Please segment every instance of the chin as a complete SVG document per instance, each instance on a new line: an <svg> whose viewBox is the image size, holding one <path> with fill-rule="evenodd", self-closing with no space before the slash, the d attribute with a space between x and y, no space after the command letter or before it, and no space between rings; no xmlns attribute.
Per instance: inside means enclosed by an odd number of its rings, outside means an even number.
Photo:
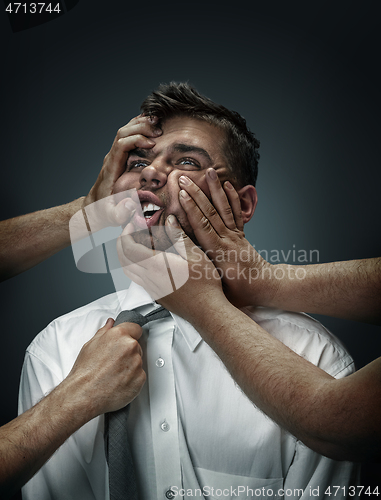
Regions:
<svg viewBox="0 0 381 500"><path fill-rule="evenodd" d="M138 231L133 233L133 237L136 242L145 246L148 248L157 250L161 251L165 251L170 248L173 244L172 243L166 234L163 226L154 226L149 229Z"/></svg>
<svg viewBox="0 0 381 500"><path fill-rule="evenodd" d="M136 242L145 246L148 248L160 251L166 251L173 247L173 244L166 232L165 225L159 222L159 224L150 227L146 229L138 230L133 233L133 237ZM177 216L179 223L186 234L193 242L195 245L200 246L190 225L186 217ZM162 217L161 220L164 221L166 217Z"/></svg>

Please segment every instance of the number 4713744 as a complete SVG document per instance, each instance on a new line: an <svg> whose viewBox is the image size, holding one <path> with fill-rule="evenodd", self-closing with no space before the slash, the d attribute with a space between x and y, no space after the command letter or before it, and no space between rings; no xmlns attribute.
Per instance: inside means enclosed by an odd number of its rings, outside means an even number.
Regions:
<svg viewBox="0 0 381 500"><path fill-rule="evenodd" d="M373 490L369 487L365 488L365 486L349 486L348 488L344 486L343 487L339 486L330 486L326 488L324 494L327 496L333 496L333 497L337 496L341 498L342 495L350 497L355 496L360 496L361 494L369 496L379 496L380 494L377 485Z"/></svg>
<svg viewBox="0 0 381 500"><path fill-rule="evenodd" d="M51 3L40 3L42 2L34 3L25 3L11 2L6 7L5 11L11 14L23 13L40 14L44 12L49 13L61 13L61 8L58 2L55 6Z"/></svg>

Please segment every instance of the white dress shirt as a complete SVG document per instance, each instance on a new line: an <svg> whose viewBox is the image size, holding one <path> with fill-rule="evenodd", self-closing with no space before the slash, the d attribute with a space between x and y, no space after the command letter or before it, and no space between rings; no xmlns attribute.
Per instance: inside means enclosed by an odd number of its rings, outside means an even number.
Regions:
<svg viewBox="0 0 381 500"><path fill-rule="evenodd" d="M147 380L140 394L130 406L129 433L141 500L159 500L169 498L243 498L332 499L325 492L328 487L341 486L335 499L347 498L348 486L357 484L358 468L353 463L332 461L312 451L273 422L252 404L233 380L220 359L189 323L175 315L145 325L141 341ZM132 284L129 290L109 295L61 317L54 321L36 337L27 350L20 384L19 411L24 412L60 383L69 373L81 348L110 317L115 317L123 309L136 309L144 315L157 306L141 287ZM109 500L108 470L104 452L103 433L104 417L92 420L70 437L23 489L23 498L27 500ZM266 330L299 354L337 378L343 377L354 371L353 361L338 340L319 323L306 315L264 308L243 310Z"/></svg>

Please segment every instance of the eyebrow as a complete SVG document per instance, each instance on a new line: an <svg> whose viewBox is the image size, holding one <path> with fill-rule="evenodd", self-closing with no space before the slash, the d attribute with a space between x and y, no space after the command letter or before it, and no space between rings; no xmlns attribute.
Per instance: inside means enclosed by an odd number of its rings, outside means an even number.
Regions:
<svg viewBox="0 0 381 500"><path fill-rule="evenodd" d="M128 157L133 156L137 156L143 158L148 159L153 156L154 156L151 150L150 149L136 148L132 150L129 153Z"/></svg>
<svg viewBox="0 0 381 500"><path fill-rule="evenodd" d="M202 156L211 164L213 163L211 157L205 149L192 145L180 143L176 143L171 147L169 151L176 153L194 153L198 154ZM136 148L130 151L129 156L137 156L141 158L149 159L155 156L152 150L153 149Z"/></svg>
<svg viewBox="0 0 381 500"><path fill-rule="evenodd" d="M210 156L206 150L202 148L192 145L190 145L178 143L173 145L172 149L174 152L185 153L192 152L198 154L199 154L205 158L209 163L212 163L212 160Z"/></svg>

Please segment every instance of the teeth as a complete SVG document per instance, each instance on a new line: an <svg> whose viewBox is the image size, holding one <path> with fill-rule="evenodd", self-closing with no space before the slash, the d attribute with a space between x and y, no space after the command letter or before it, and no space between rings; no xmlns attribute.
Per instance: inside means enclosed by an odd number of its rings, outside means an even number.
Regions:
<svg viewBox="0 0 381 500"><path fill-rule="evenodd" d="M143 207L142 209L143 213L144 214L149 211L156 211L161 209L162 208L154 204L150 203L148 205Z"/></svg>

